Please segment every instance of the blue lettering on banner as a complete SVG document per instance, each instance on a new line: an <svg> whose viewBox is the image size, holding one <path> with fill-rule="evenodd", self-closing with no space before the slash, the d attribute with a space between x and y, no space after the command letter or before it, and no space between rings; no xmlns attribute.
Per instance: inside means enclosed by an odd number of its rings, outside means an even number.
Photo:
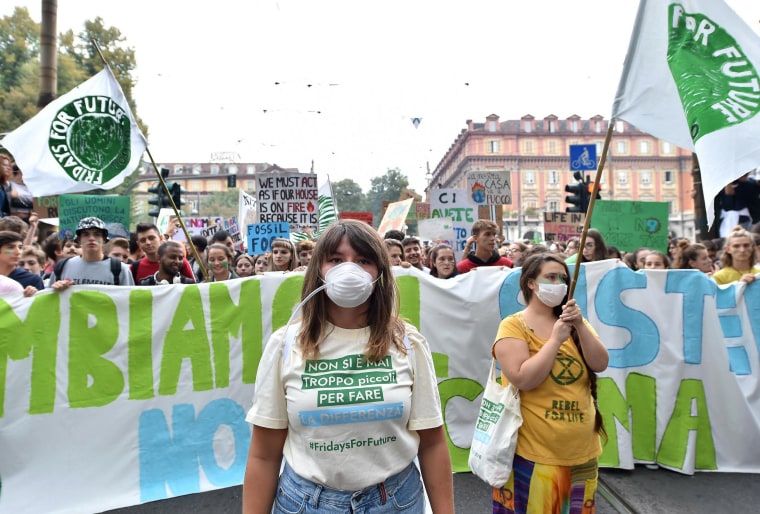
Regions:
<svg viewBox="0 0 760 514"><path fill-rule="evenodd" d="M401 418L403 414L403 404L400 402L396 403L392 403L368 406L362 406L328 409L323 409L307 411L302 411L298 414L302 425L307 426L322 426L368 422Z"/></svg>
<svg viewBox="0 0 760 514"><path fill-rule="evenodd" d="M717 289L716 302L721 329L725 339L737 339L743 337L742 323L740 315L737 311L736 294L736 286L733 284L726 288L721 288ZM751 368L748 356L744 347L740 346L728 346L727 350L729 358L729 366L731 371L738 375L749 375ZM746 298L750 288L745 288L745 304L749 303Z"/></svg>
<svg viewBox="0 0 760 514"><path fill-rule="evenodd" d="M666 283L666 293L680 293L683 304L683 313L682 317L683 327L683 352L684 362L690 364L700 364L702 360L702 346L705 297L715 297L717 289L715 282L702 274L696 274L689 270L674 270L668 272Z"/></svg>
<svg viewBox="0 0 760 514"><path fill-rule="evenodd" d="M630 333L630 341L622 348L609 350L609 367L622 368L643 366L652 363L659 352L660 336L656 323L642 312L626 306L621 299L621 294L627 289L645 289L647 285L647 276L643 273L634 272L627 268L616 268L607 273L600 282L594 301L595 308L600 321L606 325L623 328Z"/></svg>
<svg viewBox="0 0 760 514"><path fill-rule="evenodd" d="M163 411L159 409L148 410L141 414L139 422L139 470L141 503L200 491L200 469L211 484L220 487L227 487L241 483L246 465L250 427L245 421L245 412L240 405L229 399L218 399L211 402L200 411L196 420L194 406L189 404L174 405L172 413L172 427L171 434ZM232 463L225 468L219 464L214 453L215 434L223 425L230 429L234 443L234 458Z"/></svg>

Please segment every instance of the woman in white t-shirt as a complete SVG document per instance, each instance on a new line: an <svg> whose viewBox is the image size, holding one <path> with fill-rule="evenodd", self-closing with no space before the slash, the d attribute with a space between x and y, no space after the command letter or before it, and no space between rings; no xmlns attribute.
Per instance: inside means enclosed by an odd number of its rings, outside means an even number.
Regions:
<svg viewBox="0 0 760 514"><path fill-rule="evenodd" d="M300 322L273 333L260 360L254 403L246 419L254 425L243 489L243 514L299 512L304 513L358 511L424 513L423 480L434 513L453 513L453 490L450 461L442 423L440 404L431 354L425 338L398 317L397 288L382 239L368 224L346 219L331 226L320 236L305 275L302 293L304 304ZM422 481L414 459L419 456ZM286 462L280 475L283 456Z"/></svg>

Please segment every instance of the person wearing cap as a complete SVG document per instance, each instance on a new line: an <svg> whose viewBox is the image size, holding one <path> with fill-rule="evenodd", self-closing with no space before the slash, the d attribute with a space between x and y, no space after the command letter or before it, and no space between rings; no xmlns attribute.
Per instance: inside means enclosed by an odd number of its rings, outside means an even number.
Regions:
<svg viewBox="0 0 760 514"><path fill-rule="evenodd" d="M50 278L51 288L60 292L75 284L96 284L133 286L134 282L132 275L128 266L119 259L105 256L103 252L103 246L108 238L108 233L105 223L97 217L87 217L79 221L76 231L76 239L81 248L82 255L59 261L56 266Z"/></svg>

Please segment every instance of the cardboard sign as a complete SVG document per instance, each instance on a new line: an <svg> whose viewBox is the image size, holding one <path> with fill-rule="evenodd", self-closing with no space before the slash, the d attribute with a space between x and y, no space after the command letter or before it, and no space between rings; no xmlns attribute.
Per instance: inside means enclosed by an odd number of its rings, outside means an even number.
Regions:
<svg viewBox="0 0 760 514"><path fill-rule="evenodd" d="M290 233L290 227L288 223L258 223L247 225L247 233L248 255L256 255L271 251L273 241L278 238L289 239Z"/></svg>
<svg viewBox="0 0 760 514"><path fill-rule="evenodd" d="M544 241L566 241L573 237L580 237L585 220L585 213L544 212Z"/></svg>
<svg viewBox="0 0 760 514"><path fill-rule="evenodd" d="M97 195L68 194L59 196L59 226L61 238L74 238L77 224L82 219L88 217L97 217L105 222L110 237L118 237L129 238L131 203L129 196L111 195Z"/></svg>
<svg viewBox="0 0 760 514"><path fill-rule="evenodd" d="M407 214L413 202L413 198L409 198L402 201L390 203L387 208L379 226L378 231L381 235L390 230L399 230L403 231Z"/></svg>
<svg viewBox="0 0 760 514"><path fill-rule="evenodd" d="M471 201L477 205L498 205L511 204L512 200L511 185L509 172L493 172L471 171L466 174L467 186L467 190Z"/></svg>
<svg viewBox="0 0 760 514"><path fill-rule="evenodd" d="M294 172L275 172L255 174L257 185L256 191L257 221L261 223L282 222L287 223L295 230L301 230L306 227L310 227L312 231L317 231L319 226L318 184L316 174L306 174Z"/></svg>
<svg viewBox="0 0 760 514"><path fill-rule="evenodd" d="M340 212L339 215L339 219L353 219L357 220L362 221L372 226L373 224L373 212Z"/></svg>

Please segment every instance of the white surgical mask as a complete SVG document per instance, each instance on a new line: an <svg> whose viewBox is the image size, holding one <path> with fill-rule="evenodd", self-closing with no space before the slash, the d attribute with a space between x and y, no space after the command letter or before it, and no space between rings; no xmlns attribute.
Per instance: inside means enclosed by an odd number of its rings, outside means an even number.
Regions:
<svg viewBox="0 0 760 514"><path fill-rule="evenodd" d="M555 307L561 304L567 292L567 284L557 284L539 283L538 291L535 293L539 300L547 306L550 307Z"/></svg>
<svg viewBox="0 0 760 514"><path fill-rule="evenodd" d="M326 294L336 305L346 308L351 308L356 307L367 301L372 293L374 286L374 282L371 275L360 266L352 262L344 262L329 269L325 275L324 280L326 287Z"/></svg>

